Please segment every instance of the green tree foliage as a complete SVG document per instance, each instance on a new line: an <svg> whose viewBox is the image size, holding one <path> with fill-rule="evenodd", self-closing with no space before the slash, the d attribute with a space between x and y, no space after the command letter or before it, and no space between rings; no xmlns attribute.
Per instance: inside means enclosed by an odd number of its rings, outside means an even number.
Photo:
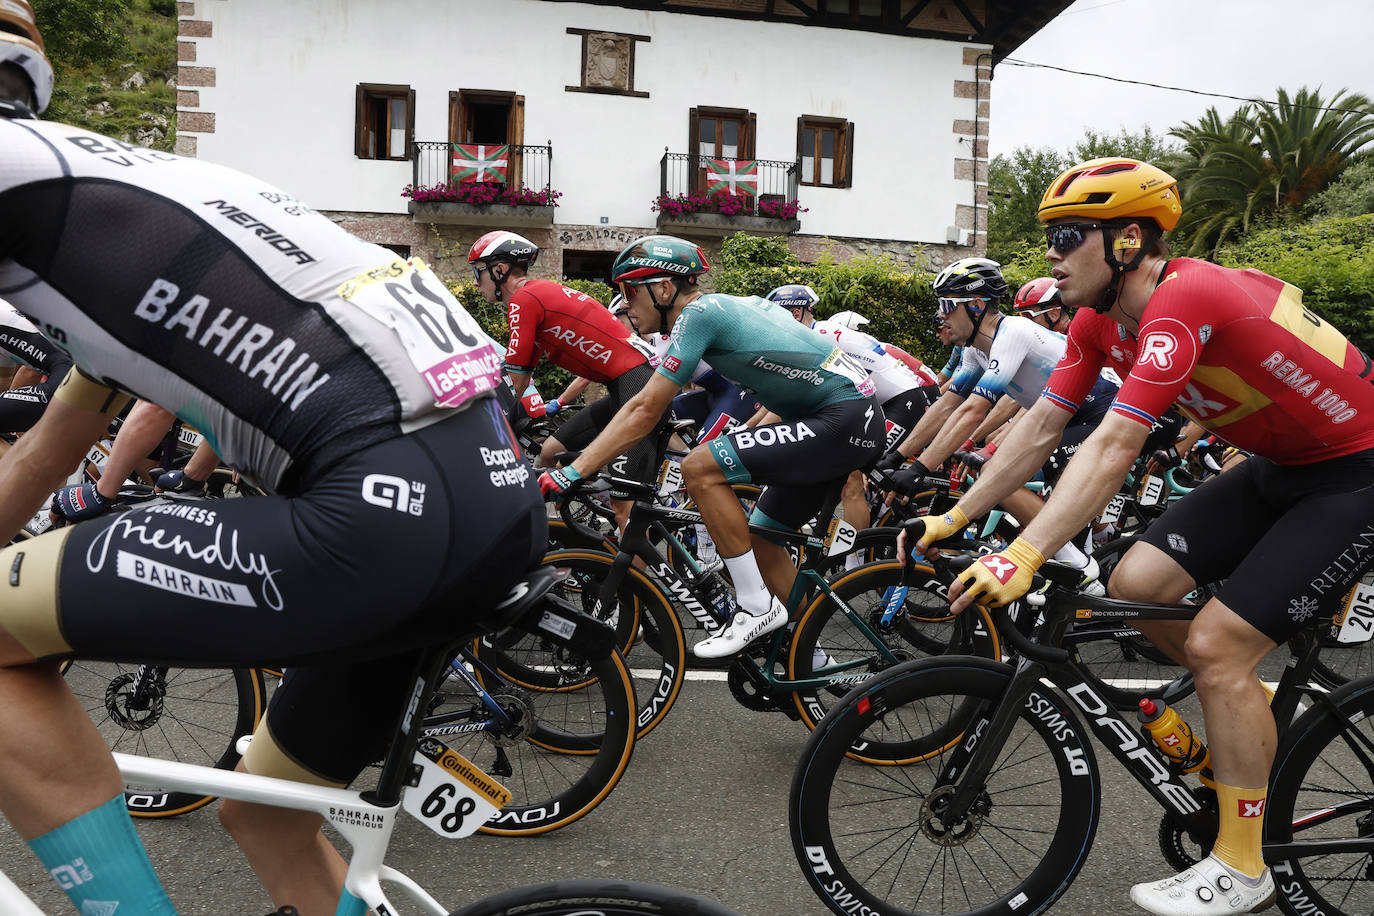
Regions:
<svg viewBox="0 0 1374 916"><path fill-rule="evenodd" d="M35 15L43 34L46 50L61 78L61 67L112 63L129 51L129 0L33 0Z"/></svg>
<svg viewBox="0 0 1374 916"><path fill-rule="evenodd" d="M1177 152L1177 144L1171 143L1167 137L1156 134L1149 125L1145 125L1140 133L1134 134L1124 129L1115 135L1100 133L1091 129L1086 130L1084 136L1072 149L1069 157L1072 161L1065 166L1096 158L1122 156L1156 164Z"/></svg>
<svg viewBox="0 0 1374 916"><path fill-rule="evenodd" d="M1323 191L1308 200L1308 213L1319 218L1348 217L1374 213L1374 157L1366 157L1348 167Z"/></svg>
<svg viewBox="0 0 1374 916"><path fill-rule="evenodd" d="M1305 224L1271 228L1252 232L1243 241L1219 250L1217 259L1223 266L1256 268L1303 289L1303 304L1336 326L1353 343L1366 353L1374 353L1374 214L1355 217L1320 220Z"/></svg>
<svg viewBox="0 0 1374 916"><path fill-rule="evenodd" d="M1291 97L1284 89L1277 92L1277 101L1243 105L1225 120L1213 107L1195 122L1188 122L1170 132L1185 143L1181 154L1167 165L1179 182L1185 210L1175 235L1176 243L1190 254L1208 256L1253 229L1298 222L1308 201L1325 189L1348 166L1363 156L1362 150L1374 137L1374 105L1363 95L1338 91L1327 103L1317 91L1304 88Z"/></svg>

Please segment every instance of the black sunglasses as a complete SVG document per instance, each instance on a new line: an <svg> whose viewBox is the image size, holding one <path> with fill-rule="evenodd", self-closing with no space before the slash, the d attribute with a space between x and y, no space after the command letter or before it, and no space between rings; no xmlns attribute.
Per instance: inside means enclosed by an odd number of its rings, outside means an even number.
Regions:
<svg viewBox="0 0 1374 916"><path fill-rule="evenodd" d="M1086 238L1087 233L1093 230L1104 228L1104 223L1068 223L1046 226L1044 230L1047 245L1063 254L1069 253L1082 245Z"/></svg>

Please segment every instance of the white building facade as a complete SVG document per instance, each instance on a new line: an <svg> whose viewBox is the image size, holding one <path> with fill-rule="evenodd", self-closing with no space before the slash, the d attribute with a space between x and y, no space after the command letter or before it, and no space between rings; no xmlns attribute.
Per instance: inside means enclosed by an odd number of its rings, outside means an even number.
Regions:
<svg viewBox="0 0 1374 916"><path fill-rule="evenodd" d="M555 0L197 0L179 3L178 151L237 168L278 185L370 240L452 264L475 236L494 227L513 228L547 249L539 264L545 274L599 278L613 253L638 235L662 230L706 243L736 229L783 234L802 259L882 252L909 266L928 268L985 250L987 138L992 63L1066 4L1053 2L1001 36L978 17L996 16L998 0L672 0L650 3L586 3ZM402 193L409 184L431 187L453 182L453 160L474 160L478 148L505 169L478 174L491 193L508 188L558 192L557 207L442 202L415 206ZM660 195L695 195L703 212L681 215L653 208ZM734 214L711 213L731 188L741 191ZM721 175L752 170L755 183L732 184Z"/></svg>

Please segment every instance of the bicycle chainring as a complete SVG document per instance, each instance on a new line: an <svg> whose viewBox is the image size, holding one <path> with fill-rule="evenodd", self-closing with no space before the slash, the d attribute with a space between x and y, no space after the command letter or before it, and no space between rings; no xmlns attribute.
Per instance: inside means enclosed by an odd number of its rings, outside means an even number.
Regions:
<svg viewBox="0 0 1374 916"><path fill-rule="evenodd" d="M1210 853L1216 838L1215 834L1205 838L1196 838L1190 835L1186 828L1171 815L1166 813L1162 816L1158 831L1158 840L1162 854L1169 863L1181 871L1191 867ZM1193 795L1202 806L1203 812L1212 815L1214 824L1218 809L1216 793L1206 786L1198 786L1193 789ZM1205 839L1205 845L1198 840Z"/></svg>
<svg viewBox="0 0 1374 916"><path fill-rule="evenodd" d="M759 673L766 661L766 651L759 649L746 651L746 658L738 660L731 665L727 672L727 683L733 697L745 708L759 712L779 711L790 707L790 698L779 698Z"/></svg>

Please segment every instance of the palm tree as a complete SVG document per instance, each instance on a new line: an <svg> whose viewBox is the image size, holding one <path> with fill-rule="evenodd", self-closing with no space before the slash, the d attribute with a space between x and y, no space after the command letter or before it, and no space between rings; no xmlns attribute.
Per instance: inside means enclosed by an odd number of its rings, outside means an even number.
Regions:
<svg viewBox="0 0 1374 916"><path fill-rule="evenodd" d="M1374 137L1374 105L1363 95L1340 91L1327 103L1317 91L1303 88L1294 97L1279 89L1277 101L1243 105L1226 121L1212 107L1195 123L1186 122L1169 133L1184 141L1184 148L1172 162L1185 205L1177 236L1191 254L1210 255L1227 242L1261 223L1296 220L1307 200L1325 188L1345 167L1372 154L1366 147Z"/></svg>

